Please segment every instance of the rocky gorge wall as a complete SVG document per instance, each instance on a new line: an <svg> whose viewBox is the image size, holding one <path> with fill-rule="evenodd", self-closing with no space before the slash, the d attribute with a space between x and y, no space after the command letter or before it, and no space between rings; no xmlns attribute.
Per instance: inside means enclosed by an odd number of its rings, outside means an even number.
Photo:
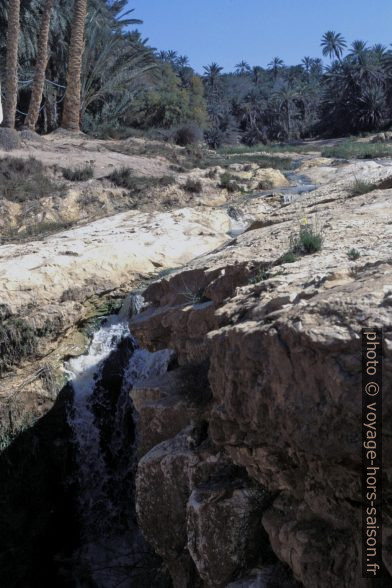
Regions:
<svg viewBox="0 0 392 588"><path fill-rule="evenodd" d="M392 271L389 244L391 229L386 212L391 190L383 190L352 198L343 193L330 199L322 188L296 205L288 207L233 241L226 247L194 263L185 271L150 286L144 294L149 306L129 326L142 345L151 350L174 349L178 365L163 378L140 383L130 392L137 414L139 460L136 483L136 509L143 534L168 566L175 587L196 586L297 586L312 588L373 586L372 581L361 579L361 327L384 327L384 470L385 474L383 556L385 579L377 585L390 586L392 570L392 524L390 508L391 438L392 327L391 320ZM304 216L313 223L316 213L324 228L323 251L288 264L280 261L289 231ZM346 253L353 246L360 248L360 257L354 261Z"/></svg>

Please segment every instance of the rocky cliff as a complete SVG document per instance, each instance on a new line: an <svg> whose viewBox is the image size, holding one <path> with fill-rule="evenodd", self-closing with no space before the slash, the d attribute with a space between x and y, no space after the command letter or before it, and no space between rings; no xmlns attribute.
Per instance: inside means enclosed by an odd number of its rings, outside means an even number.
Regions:
<svg viewBox="0 0 392 588"><path fill-rule="evenodd" d="M137 415L139 458L136 486L138 520L146 538L168 566L175 586L304 586L308 588L350 588L374 585L361 577L361 327L384 327L384 469L386 482L391 476L392 289L391 226L390 204L392 193L385 178L376 177L379 188L363 195L353 193L349 180L323 187L263 217L245 233L214 253L203 257L183 271L150 286L144 294L149 306L130 322L133 334L150 350L173 349L177 362L164 378L140 383L131 392ZM293 239L303 225L317 227L323 236L323 249L312 254L284 257ZM383 554L386 586L391 584L392 546L391 490L385 483Z"/></svg>

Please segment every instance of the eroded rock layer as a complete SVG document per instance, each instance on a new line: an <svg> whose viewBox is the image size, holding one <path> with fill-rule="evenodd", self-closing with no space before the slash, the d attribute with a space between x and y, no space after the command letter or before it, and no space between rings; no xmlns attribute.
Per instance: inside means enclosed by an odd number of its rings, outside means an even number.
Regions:
<svg viewBox="0 0 392 588"><path fill-rule="evenodd" d="M372 586L361 577L361 328L370 326L384 328L384 520L383 553L386 585L390 585L392 570L392 520L388 505L392 494L387 482L391 476L392 288L390 190L378 190L354 197L342 188L327 192L322 188L277 212L220 250L193 263L184 271L150 286L145 293L149 306L130 322L133 334L151 350L167 348L175 350L178 366L163 381L142 383L131 393L137 413L140 456L137 478L137 510L142 531L168 566L175 586L293 586L298 582L308 588ZM289 247L289 237L306 225L319 226L324 238L321 252L297 257L291 264L282 257Z"/></svg>

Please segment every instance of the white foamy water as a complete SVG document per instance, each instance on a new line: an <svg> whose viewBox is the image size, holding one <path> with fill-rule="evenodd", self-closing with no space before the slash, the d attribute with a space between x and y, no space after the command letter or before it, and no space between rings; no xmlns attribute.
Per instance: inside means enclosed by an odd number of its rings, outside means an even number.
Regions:
<svg viewBox="0 0 392 588"><path fill-rule="evenodd" d="M94 391L95 384L101 373L104 362L124 337L130 336L130 332L126 321L118 316L111 316L105 321L94 335L87 353L76 358L72 358L65 366L65 371L69 376L74 392L73 405L68 417L76 445L78 467L76 472L79 489L79 505L82 516L93 525L96 518L93 511L98 515L107 496L106 487L108 480L105 463L102 454L100 444L100 433L95 421L95 417L91 403L91 397ZM104 506L108 511L112 510L114 505L109 503Z"/></svg>
<svg viewBox="0 0 392 588"><path fill-rule="evenodd" d="M74 391L73 404L67 416L76 446L76 469L75 476L77 481L79 513L84 537L78 556L90 573L99 588L114 588L120 582L126 588L133 586L129 571L146 548L139 531L133 522L133 476L136 466L136 452L129 438L129 418L131 407L130 390L135 383L166 373L173 356L173 351L164 350L153 353L139 348L128 327L128 317L138 312L142 306L143 300L140 296L130 296L125 301L119 315L108 317L94 335L86 354L70 360L64 367ZM121 388L111 423L109 446L110 454L116 458L116 468L109 470L105 460L99 427L94 411L94 404L105 401L105 394L110 394L109 390L101 389L97 397L94 393L97 382L100 378L106 360L124 338L129 338L132 343L129 350L131 357L123 372Z"/></svg>

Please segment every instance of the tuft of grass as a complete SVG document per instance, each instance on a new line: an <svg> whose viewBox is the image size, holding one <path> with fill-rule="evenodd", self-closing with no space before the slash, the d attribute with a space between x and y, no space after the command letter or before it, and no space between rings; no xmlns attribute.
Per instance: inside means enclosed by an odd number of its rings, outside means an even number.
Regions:
<svg viewBox="0 0 392 588"><path fill-rule="evenodd" d="M201 193L203 190L203 186L200 180L196 180L194 179L188 178L186 183L183 185L183 189L188 192L193 193Z"/></svg>
<svg viewBox="0 0 392 588"><path fill-rule="evenodd" d="M388 157L392 157L392 145L377 143L365 143L352 140L348 140L334 146L325 148L321 154L323 157L349 159L370 159Z"/></svg>
<svg viewBox="0 0 392 588"><path fill-rule="evenodd" d="M368 193L377 189L377 185L370 183L372 182L356 179L352 186L351 190L351 194L354 196L362 195Z"/></svg>
<svg viewBox="0 0 392 588"><path fill-rule="evenodd" d="M7 157L0 159L0 196L15 203L22 203L26 201L30 201L53 195L57 193L64 193L64 186L54 182L48 177L46 168L41 162L32 157L27 159Z"/></svg>
<svg viewBox="0 0 392 588"><path fill-rule="evenodd" d="M348 258L353 261L357 260L361 255L359 251L354 248L351 248L347 253Z"/></svg>
<svg viewBox="0 0 392 588"><path fill-rule="evenodd" d="M313 225L308 223L307 219L303 219L300 224L299 231L291 234L290 239L290 247L288 251L279 258L277 264L292 263L297 260L298 256L313 254L321 250L323 243L323 236L322 232L318 227L316 221Z"/></svg>
<svg viewBox="0 0 392 588"><path fill-rule="evenodd" d="M158 187L164 187L169 186L175 183L175 178L172 176L164 176L160 178L150 177L135 176L131 169L123 167L112 172L107 178L117 186L128 189L132 193L137 194L151 188Z"/></svg>
<svg viewBox="0 0 392 588"><path fill-rule="evenodd" d="M292 251L288 251L280 257L279 262L279 264L292 263L296 262L297 261L297 257Z"/></svg>
<svg viewBox="0 0 392 588"><path fill-rule="evenodd" d="M89 164L85 165L85 166L72 169L73 168L64 168L62 172L64 178L70 181L76 182L77 181L83 182L93 178L94 174L94 168Z"/></svg>
<svg viewBox="0 0 392 588"><path fill-rule="evenodd" d="M321 250L323 242L323 236L321 232L318 228L308 224L301 224L298 233L291 236L290 243L290 251L295 255L306 255L315 253Z"/></svg>
<svg viewBox="0 0 392 588"><path fill-rule="evenodd" d="M201 304L210 300L205 296L205 289L203 288L194 291L187 286L180 293L184 298L186 303L192 305Z"/></svg>
<svg viewBox="0 0 392 588"><path fill-rule="evenodd" d="M267 271L265 270L261 270L249 279L249 284L257 284L270 278L270 273Z"/></svg>

